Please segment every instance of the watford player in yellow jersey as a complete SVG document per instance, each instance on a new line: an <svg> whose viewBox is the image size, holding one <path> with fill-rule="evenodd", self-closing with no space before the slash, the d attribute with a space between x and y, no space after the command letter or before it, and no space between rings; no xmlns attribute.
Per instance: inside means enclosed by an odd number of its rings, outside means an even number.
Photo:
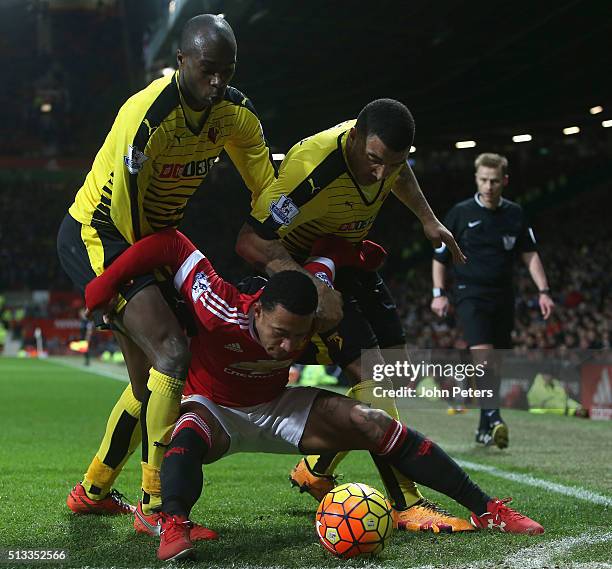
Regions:
<svg viewBox="0 0 612 569"><path fill-rule="evenodd" d="M367 104L356 120L350 120L300 141L287 154L281 166L278 177L257 199L247 224L242 228L236 250L249 262L271 274L284 269L298 269L318 237L331 234L342 237L361 247L387 197L392 193L419 218L427 236L437 248L444 241L456 262L463 263L465 259L451 233L439 222L422 193L407 161L414 134L414 121L410 112L402 103L389 99L380 99ZM319 363L330 363L322 358L327 356L341 367L354 384L349 393L353 397L383 409L398 419L395 400L373 397L373 385L389 386L362 376L362 350L367 350L372 363L384 363L380 348L406 349L406 341L395 303L378 272L347 269L338 271L333 290L318 282L320 319L320 343L311 351ZM423 497L413 482L375 459L378 468L394 507L395 526L403 530L445 532L473 530L469 522L451 515ZM292 483L319 499L334 486L334 472L343 455L310 456L302 460L291 473Z"/></svg>
<svg viewBox="0 0 612 569"><path fill-rule="evenodd" d="M62 266L81 290L131 244L148 234L179 223L189 200L224 150L228 153L254 198L274 180L275 174L260 122L250 101L239 91L228 85L234 74L237 49L233 30L221 16L199 15L186 23L177 53L178 71L172 76L159 79L131 97L121 108L109 133L59 230L58 251ZM159 467L179 411L179 402L189 362L188 344L182 326L165 298L163 285L158 287L154 274L136 279L123 290L113 327L126 362L131 383L112 410L103 440L81 483L68 496L68 506L77 513L129 513L135 511L111 487L126 460L139 444L143 433L142 479L143 497L137 510L136 529L147 529L147 519L160 504ZM100 315L95 315L98 324L102 324Z"/></svg>

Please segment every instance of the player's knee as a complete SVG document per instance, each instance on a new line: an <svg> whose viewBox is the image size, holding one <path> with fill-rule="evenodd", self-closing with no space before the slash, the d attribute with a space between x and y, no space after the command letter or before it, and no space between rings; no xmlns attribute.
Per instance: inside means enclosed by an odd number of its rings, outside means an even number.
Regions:
<svg viewBox="0 0 612 569"><path fill-rule="evenodd" d="M153 364L154 368L163 373L176 377L185 377L190 361L190 353L186 337L181 333L179 334L169 334L160 339L155 350L155 358Z"/></svg>
<svg viewBox="0 0 612 569"><path fill-rule="evenodd" d="M368 449L373 450L379 448L382 441L393 420L391 416L383 410L371 408L363 404L353 405L350 411L350 421L353 427L361 437Z"/></svg>
<svg viewBox="0 0 612 569"><path fill-rule="evenodd" d="M209 464L215 462L225 455L229 448L230 444L230 438L224 429L220 427L213 429L212 438L212 442L210 450L206 457L204 459L204 464Z"/></svg>

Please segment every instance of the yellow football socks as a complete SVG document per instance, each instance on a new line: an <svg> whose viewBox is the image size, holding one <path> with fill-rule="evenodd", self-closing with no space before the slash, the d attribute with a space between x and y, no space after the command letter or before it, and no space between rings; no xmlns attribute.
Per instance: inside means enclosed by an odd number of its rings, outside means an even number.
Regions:
<svg viewBox="0 0 612 569"><path fill-rule="evenodd" d="M105 433L100 446L85 475L82 483L89 498L94 500L105 498L129 457L139 445L141 441L141 430L139 420L141 408L141 404L134 396L130 385L128 385L115 405L108 419Z"/></svg>
<svg viewBox="0 0 612 569"><path fill-rule="evenodd" d="M143 512L148 515L161 506L160 468L166 448L170 441L171 435L179 415L181 394L183 390L184 380L169 376L151 368L147 386L151 393L147 403L143 410L143 415L141 419L145 422L147 439L146 444L143 444L142 485L143 494L142 503Z"/></svg>

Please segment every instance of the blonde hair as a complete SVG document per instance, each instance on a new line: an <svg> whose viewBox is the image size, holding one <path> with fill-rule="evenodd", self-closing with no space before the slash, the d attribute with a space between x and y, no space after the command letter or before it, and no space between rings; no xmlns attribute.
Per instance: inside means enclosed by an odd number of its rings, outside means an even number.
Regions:
<svg viewBox="0 0 612 569"><path fill-rule="evenodd" d="M502 175L506 176L508 167L508 161L506 157L495 153L481 153L476 159L474 164L476 170L481 166L491 168L500 168Z"/></svg>

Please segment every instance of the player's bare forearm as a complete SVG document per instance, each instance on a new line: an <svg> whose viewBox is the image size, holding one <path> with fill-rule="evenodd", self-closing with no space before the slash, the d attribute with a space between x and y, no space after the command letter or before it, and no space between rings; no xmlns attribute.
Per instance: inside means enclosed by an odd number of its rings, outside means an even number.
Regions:
<svg viewBox="0 0 612 569"><path fill-rule="evenodd" d="M537 252L528 252L523 254L523 259L537 288L541 291L549 289L548 283L544 268L539 255Z"/></svg>
<svg viewBox="0 0 612 569"><path fill-rule="evenodd" d="M392 190L398 199L405 205L418 217L422 224L425 235L431 242L434 248L439 248L443 242L448 247L453 259L454 263L462 264L466 262L466 258L456 242L453 236L443 224L438 220L422 192L416 179L411 169L406 165L402 170Z"/></svg>
<svg viewBox="0 0 612 569"><path fill-rule="evenodd" d="M319 305L317 311L317 331L325 331L333 329L342 318L342 298L339 292L328 287L323 281L316 277L294 261L279 240L267 240L259 236L248 223L241 228L236 245L236 252L248 262L261 271L271 275L284 270L297 270L309 276L316 285L319 297Z"/></svg>
<svg viewBox="0 0 612 569"><path fill-rule="evenodd" d="M439 288L443 289L445 285L446 273L446 266L442 263L434 259L432 262L432 278L433 288Z"/></svg>
<svg viewBox="0 0 612 569"><path fill-rule="evenodd" d="M294 261L280 241L261 238L249 224L244 224L239 233L235 248L237 253L250 264L260 271L271 275L284 270L297 270L309 275L296 261Z"/></svg>
<svg viewBox="0 0 612 569"><path fill-rule="evenodd" d="M396 197L414 213L423 224L434 221L438 221L422 191L415 176L410 167L407 164L400 173L392 190Z"/></svg>

